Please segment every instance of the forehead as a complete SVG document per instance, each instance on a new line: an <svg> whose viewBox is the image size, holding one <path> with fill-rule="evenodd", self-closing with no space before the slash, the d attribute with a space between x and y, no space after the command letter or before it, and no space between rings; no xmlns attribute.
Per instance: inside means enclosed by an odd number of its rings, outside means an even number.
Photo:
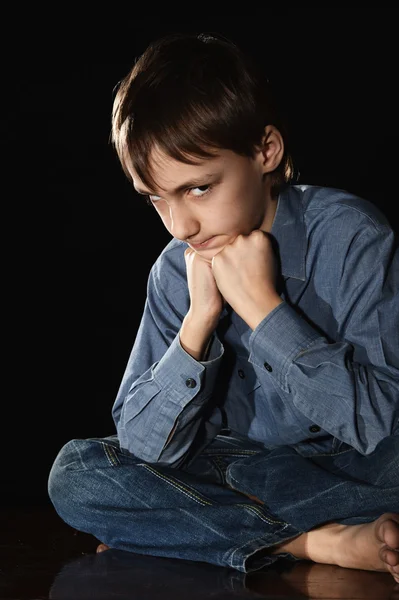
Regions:
<svg viewBox="0 0 399 600"><path fill-rule="evenodd" d="M206 177L218 173L225 169L229 162L231 152L223 150L219 151L209 158L195 157L188 157L194 164L186 163L171 157L158 149L154 149L151 153L149 163L149 170L157 184L157 189L165 191L176 188L186 182L194 181L202 177ZM129 171L133 181L134 187L140 190L146 190L146 186L132 166L129 166Z"/></svg>

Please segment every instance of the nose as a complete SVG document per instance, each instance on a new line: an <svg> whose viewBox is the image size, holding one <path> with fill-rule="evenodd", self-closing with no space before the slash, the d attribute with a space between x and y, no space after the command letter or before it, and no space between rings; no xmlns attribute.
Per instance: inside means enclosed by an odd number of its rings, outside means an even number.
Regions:
<svg viewBox="0 0 399 600"><path fill-rule="evenodd" d="M192 236L195 236L199 230L199 223L197 219L193 214L183 203L180 203L169 207L170 227L171 234L176 238L182 240L186 240Z"/></svg>

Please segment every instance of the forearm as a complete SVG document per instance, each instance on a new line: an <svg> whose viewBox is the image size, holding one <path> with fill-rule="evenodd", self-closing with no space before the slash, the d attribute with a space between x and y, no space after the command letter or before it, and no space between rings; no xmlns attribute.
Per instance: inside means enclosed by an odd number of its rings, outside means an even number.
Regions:
<svg viewBox="0 0 399 600"><path fill-rule="evenodd" d="M239 314L252 330L255 330L258 325L280 304L284 301L279 297L277 293L269 293L251 302L248 300L242 303L242 307Z"/></svg>
<svg viewBox="0 0 399 600"><path fill-rule="evenodd" d="M123 381L114 406L114 418L121 446L136 456L150 463L160 462L174 466L183 457L192 444L203 419L203 409L211 399L221 359L222 349L220 342L216 341L212 348L212 357L206 362L197 362L181 347L178 335L175 340L160 361L136 379L133 372ZM136 362L134 354L131 360L133 368Z"/></svg>
<svg viewBox="0 0 399 600"><path fill-rule="evenodd" d="M356 358L353 346L346 342L331 343L285 303L267 317L252 335L250 361L279 387L286 402L290 402L308 418L336 437L351 445L364 454L370 453L382 439L398 430L399 405L398 401L399 393L398 373L394 367L386 365L361 364Z"/></svg>
<svg viewBox="0 0 399 600"><path fill-rule="evenodd" d="M215 325L212 321L201 320L194 318L190 312L184 318L180 332L180 343L184 350L197 361L202 361L206 360L207 353Z"/></svg>

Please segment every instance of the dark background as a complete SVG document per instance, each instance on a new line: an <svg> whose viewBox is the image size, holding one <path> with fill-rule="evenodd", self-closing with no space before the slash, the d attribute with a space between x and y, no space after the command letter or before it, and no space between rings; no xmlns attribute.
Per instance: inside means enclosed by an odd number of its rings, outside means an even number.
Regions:
<svg viewBox="0 0 399 600"><path fill-rule="evenodd" d="M2 113L3 148L10 158L12 200L17 228L9 252L16 260L12 272L15 289L15 319L4 317L12 331L8 354L16 373L4 398L4 429L7 437L3 455L2 504L38 504L48 502L46 486L49 469L60 447L71 438L109 435L114 432L111 410L140 319L149 268L169 238L151 208L131 190L109 142L113 89L152 39L176 31L217 32L231 38L262 61L288 119L300 182L341 187L370 199L386 213L394 228L398 229L396 176L398 159L397 29L395 10L381 6L377 8L312 7L254 9L246 18L239 14L217 19L171 19L167 21L110 14L109 22L54 17L47 30L26 27L20 43L9 48L4 58L14 82L13 93L7 96L7 110ZM4 75L6 92L12 87Z"/></svg>

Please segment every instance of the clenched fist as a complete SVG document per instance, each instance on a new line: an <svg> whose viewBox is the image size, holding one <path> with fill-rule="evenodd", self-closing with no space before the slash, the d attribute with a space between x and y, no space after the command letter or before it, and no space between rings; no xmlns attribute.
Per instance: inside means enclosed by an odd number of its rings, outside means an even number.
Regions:
<svg viewBox="0 0 399 600"><path fill-rule="evenodd" d="M209 340L218 323L224 302L216 284L211 263L190 248L186 248L184 256L186 264L188 286L190 297L190 308L183 322L180 334L180 341L184 349L192 356L198 360L203 360L205 355Z"/></svg>
<svg viewBox="0 0 399 600"><path fill-rule="evenodd" d="M236 313L253 329L282 301L276 290L276 260L269 235L260 230L254 230L248 235L238 235L231 244L226 245L212 260L212 270L219 292Z"/></svg>

